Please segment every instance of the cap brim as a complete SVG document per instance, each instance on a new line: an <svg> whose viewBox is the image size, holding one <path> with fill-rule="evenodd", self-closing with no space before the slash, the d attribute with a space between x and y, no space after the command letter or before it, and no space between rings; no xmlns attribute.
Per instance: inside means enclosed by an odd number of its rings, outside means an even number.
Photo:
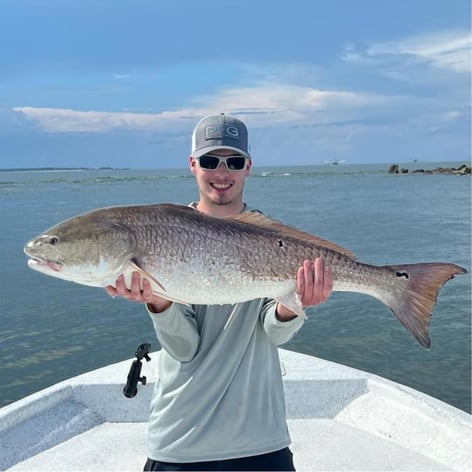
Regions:
<svg viewBox="0 0 472 472"><path fill-rule="evenodd" d="M211 146L205 147L193 152L192 155L193 157L197 158L203 155L211 152L214 151L222 149L226 149L231 150L248 158L251 159L251 158L250 154L246 152L239 148L230 146L220 145L213 145L215 146Z"/></svg>

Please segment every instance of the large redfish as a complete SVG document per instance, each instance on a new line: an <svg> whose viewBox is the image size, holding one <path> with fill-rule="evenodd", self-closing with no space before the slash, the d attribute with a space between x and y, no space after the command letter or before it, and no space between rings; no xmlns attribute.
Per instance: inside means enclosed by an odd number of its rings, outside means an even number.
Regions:
<svg viewBox="0 0 472 472"><path fill-rule="evenodd" d="M232 304L257 298L268 297L276 299L300 315L304 314L296 290L296 273L304 260L320 257L333 269L334 291L349 291L368 294L386 304L424 347L430 347L429 327L438 292L445 282L467 270L454 264L442 262L376 266L358 262L351 252L331 242L272 220L258 213L250 212L227 218L211 217L188 207L170 204L114 207L95 210L64 221L29 242L25 248L31 268L52 276L86 285L102 287L113 285L120 274L124 274L129 287L131 273L136 270L149 280L156 294L171 301L189 304Z"/></svg>

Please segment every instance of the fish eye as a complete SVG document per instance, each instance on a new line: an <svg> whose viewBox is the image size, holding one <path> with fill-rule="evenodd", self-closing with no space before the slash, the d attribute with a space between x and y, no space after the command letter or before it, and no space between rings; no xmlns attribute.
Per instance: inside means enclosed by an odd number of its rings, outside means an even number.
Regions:
<svg viewBox="0 0 472 472"><path fill-rule="evenodd" d="M54 245L58 243L59 242L59 238L55 236L50 236L52 237L49 237L48 243L52 245Z"/></svg>

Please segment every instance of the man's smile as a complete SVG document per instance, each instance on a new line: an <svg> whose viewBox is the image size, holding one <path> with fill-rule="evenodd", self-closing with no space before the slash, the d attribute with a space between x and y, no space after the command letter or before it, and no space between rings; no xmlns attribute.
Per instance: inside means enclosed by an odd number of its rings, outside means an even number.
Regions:
<svg viewBox="0 0 472 472"><path fill-rule="evenodd" d="M211 186L217 190L226 190L232 187L233 184L231 183L210 183Z"/></svg>

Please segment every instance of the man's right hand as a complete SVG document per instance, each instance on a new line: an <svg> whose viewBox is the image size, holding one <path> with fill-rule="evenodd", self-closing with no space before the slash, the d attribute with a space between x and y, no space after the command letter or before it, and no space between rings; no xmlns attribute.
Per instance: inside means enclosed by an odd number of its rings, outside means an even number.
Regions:
<svg viewBox="0 0 472 472"><path fill-rule="evenodd" d="M126 287L123 275L118 278L115 286L109 285L105 289L110 296L113 297L119 296L131 301L139 303L146 303L150 311L154 313L159 313L164 311L169 308L172 302L155 295L152 291L150 282L146 279L141 280L141 275L137 272L133 272L132 275L131 289Z"/></svg>

